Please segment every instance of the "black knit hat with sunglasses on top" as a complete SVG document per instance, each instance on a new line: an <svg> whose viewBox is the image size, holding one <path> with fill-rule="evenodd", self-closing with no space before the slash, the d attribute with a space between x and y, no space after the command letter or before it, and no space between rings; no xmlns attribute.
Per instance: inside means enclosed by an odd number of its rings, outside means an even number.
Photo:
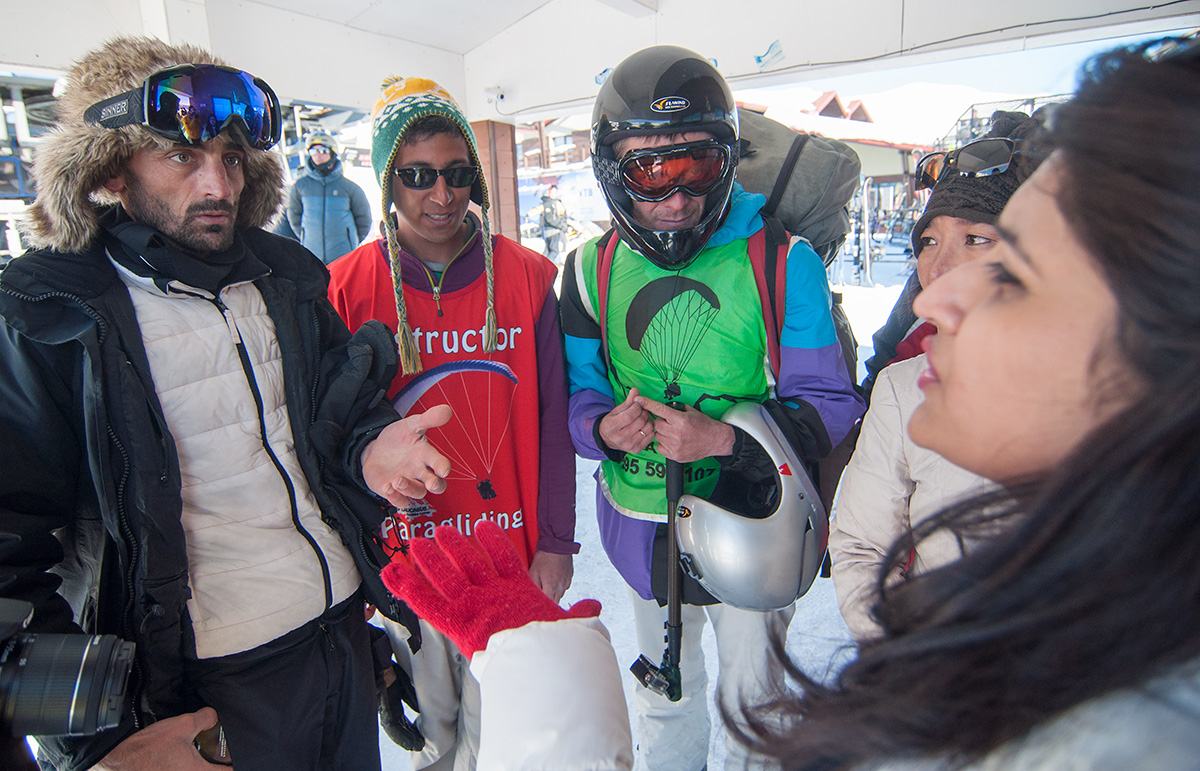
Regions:
<svg viewBox="0 0 1200 771"><path fill-rule="evenodd" d="M1027 162L1019 152L1004 172L981 176L966 176L952 171L944 173L938 180L923 212L912 231L913 254L916 258L922 250L921 236L933 219L939 216L946 216L993 225L1015 190L1032 172L1037 163ZM992 115L992 127L984 138L1005 137L1017 140L1018 146L1035 135L1041 126L1037 120L1021 112L997 111Z"/></svg>

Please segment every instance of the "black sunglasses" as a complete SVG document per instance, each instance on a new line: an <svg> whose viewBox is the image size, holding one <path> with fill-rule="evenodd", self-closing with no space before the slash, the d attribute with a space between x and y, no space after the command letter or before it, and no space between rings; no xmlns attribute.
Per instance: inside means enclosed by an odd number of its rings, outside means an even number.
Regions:
<svg viewBox="0 0 1200 771"><path fill-rule="evenodd" d="M444 178L448 186L455 188L464 188L472 186L478 177L478 169L473 166L459 166L442 169L436 169L424 167L394 168L394 174L406 188L420 190L428 189L434 186L439 176Z"/></svg>
<svg viewBox="0 0 1200 771"><path fill-rule="evenodd" d="M995 137L977 140L952 151L939 151L926 155L918 162L915 173L917 190L932 188L949 174L971 177L985 176L1002 173L1008 169L1015 155L1020 153L1017 142L1011 138Z"/></svg>

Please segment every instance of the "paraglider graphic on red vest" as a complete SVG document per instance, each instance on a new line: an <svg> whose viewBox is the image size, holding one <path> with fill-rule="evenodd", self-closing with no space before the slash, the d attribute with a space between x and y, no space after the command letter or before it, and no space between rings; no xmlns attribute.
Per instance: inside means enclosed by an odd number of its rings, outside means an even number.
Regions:
<svg viewBox="0 0 1200 771"><path fill-rule="evenodd" d="M414 409L419 412L444 403L454 406L454 415L448 423L427 433L429 442L451 461L451 474L447 482L471 480L482 500L489 500L498 497L492 481L492 474L503 439L511 427L513 396L518 380L512 368L500 362L473 359L448 362L432 367L413 378L393 399L393 405L402 417Z"/></svg>

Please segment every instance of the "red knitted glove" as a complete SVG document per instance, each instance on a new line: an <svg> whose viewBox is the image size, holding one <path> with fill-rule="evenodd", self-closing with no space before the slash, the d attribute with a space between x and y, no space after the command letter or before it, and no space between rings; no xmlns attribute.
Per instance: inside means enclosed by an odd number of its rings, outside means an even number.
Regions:
<svg viewBox="0 0 1200 771"><path fill-rule="evenodd" d="M534 584L514 547L497 525L484 520L475 526L473 540L465 537L451 526L440 526L435 532L435 543L425 539L415 539L409 543L414 564L394 563L382 569L381 578L390 592L408 604L417 615L453 641L467 658L485 647L491 634L535 621L551 621L598 616L602 607L597 600L582 600L567 610L562 609Z"/></svg>

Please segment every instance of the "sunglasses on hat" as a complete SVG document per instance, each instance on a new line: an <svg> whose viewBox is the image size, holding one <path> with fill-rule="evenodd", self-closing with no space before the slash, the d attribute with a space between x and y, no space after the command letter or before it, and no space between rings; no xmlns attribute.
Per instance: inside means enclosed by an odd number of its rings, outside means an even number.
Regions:
<svg viewBox="0 0 1200 771"><path fill-rule="evenodd" d="M394 174L406 188L418 190L428 189L434 186L439 176L444 178L448 186L455 188L464 188L472 186L478 177L478 169L473 166L458 166L442 169L436 169L425 167L394 168Z"/></svg>
<svg viewBox="0 0 1200 771"><path fill-rule="evenodd" d="M623 186L633 199L648 202L663 201L680 190L694 197L705 195L724 177L731 164L729 146L709 140L697 143L635 150L622 157L618 163L619 177Z"/></svg>
<svg viewBox="0 0 1200 771"><path fill-rule="evenodd" d="M979 139L953 151L938 151L924 156L916 165L916 190L930 189L949 174L955 173L961 176L975 177L1002 173L1008 169L1014 156L1019 152L1016 140L1004 137Z"/></svg>
<svg viewBox="0 0 1200 771"><path fill-rule="evenodd" d="M1148 45L1144 51L1144 57L1151 61L1186 64L1200 60L1200 33L1194 33L1181 37L1165 38Z"/></svg>
<svg viewBox="0 0 1200 771"><path fill-rule="evenodd" d="M178 143L196 145L215 138L232 122L240 127L252 148L265 151L279 141L281 133L281 112L277 96L264 81L240 70L218 65L194 65L188 64L162 70L147 77L141 87L98 102L84 112L84 122L110 128L139 124L165 138Z"/></svg>

